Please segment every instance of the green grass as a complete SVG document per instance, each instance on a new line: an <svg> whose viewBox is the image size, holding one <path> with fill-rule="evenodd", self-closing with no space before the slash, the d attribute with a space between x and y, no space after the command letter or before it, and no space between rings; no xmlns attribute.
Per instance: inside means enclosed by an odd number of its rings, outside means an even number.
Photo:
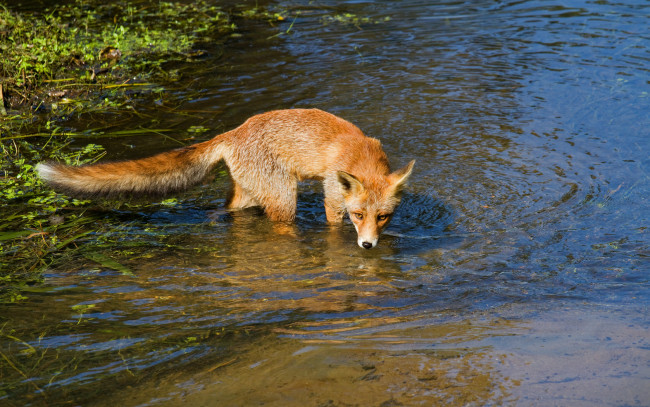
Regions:
<svg viewBox="0 0 650 407"><path fill-rule="evenodd" d="M15 106L33 103L48 95L59 95L93 84L117 83L121 80L142 81L165 74L160 65L173 60L183 60L202 55L195 47L201 43L225 40L237 30L233 18L261 19L273 24L287 19L285 14L255 7L236 12L228 12L202 1L196 1L189 4L159 1L149 3L122 1L92 4L80 1L75 4L56 7L37 14L17 13L0 4L0 52L3 56L0 68L3 102Z"/></svg>
<svg viewBox="0 0 650 407"><path fill-rule="evenodd" d="M57 193L46 187L34 172L32 163L48 159L74 164L82 164L92 162L103 155L103 150L99 145L91 144L75 152L64 152L67 143L52 137L46 145L38 148L24 140L14 140L10 143L0 143L0 153L3 157L0 163L0 200L3 204L0 228L0 302L14 302L25 298L19 293L33 283L40 281L42 271L51 264L63 253L58 250L66 248L70 243L89 232L88 226L94 222L94 218L84 215L84 208L88 202L71 198ZM64 216L60 213L63 208L68 208Z"/></svg>

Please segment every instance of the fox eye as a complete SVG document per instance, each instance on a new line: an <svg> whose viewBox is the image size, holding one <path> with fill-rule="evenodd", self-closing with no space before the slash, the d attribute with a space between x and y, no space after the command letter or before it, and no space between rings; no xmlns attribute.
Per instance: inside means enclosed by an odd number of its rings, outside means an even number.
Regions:
<svg viewBox="0 0 650 407"><path fill-rule="evenodd" d="M388 214L377 215L377 220L382 221L386 220L392 215Z"/></svg>
<svg viewBox="0 0 650 407"><path fill-rule="evenodd" d="M356 212L353 214L357 219L362 220L364 216L363 213L359 212Z"/></svg>

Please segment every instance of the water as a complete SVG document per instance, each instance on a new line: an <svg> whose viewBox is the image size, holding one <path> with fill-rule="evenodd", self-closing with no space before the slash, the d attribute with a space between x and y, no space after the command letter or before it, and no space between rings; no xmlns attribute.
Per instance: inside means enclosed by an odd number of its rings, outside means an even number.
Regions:
<svg viewBox="0 0 650 407"><path fill-rule="evenodd" d="M402 206L376 251L359 250L351 224L333 232L326 226L319 184L302 185L296 235L276 235L268 221L254 213L228 214L221 210L228 182L223 176L183 196L179 206L100 212L100 221L115 225L110 233L88 237L78 261L49 270L44 285L25 303L1 308L5 334L0 344L21 366L2 365L2 376L25 375L23 385L0 400L11 405L167 405L527 405L617 406L650 404L648 245L650 125L648 3L641 1L380 2L287 2L301 12L288 35L262 24L247 23L242 36L222 45L207 45L207 59L179 67L183 78L156 101L134 94L135 114L126 109L115 119L117 128L174 128L181 133L198 124L216 133L235 127L253 114L278 108L319 107L355 123L367 134L380 139L395 169L416 158L416 167ZM175 143L155 137L103 140L112 159L131 158L176 147ZM378 24L325 24L322 17L339 13L371 17ZM88 115L67 124L80 131L105 122L106 116ZM127 267L133 276L99 264L92 253L98 253Z"/></svg>

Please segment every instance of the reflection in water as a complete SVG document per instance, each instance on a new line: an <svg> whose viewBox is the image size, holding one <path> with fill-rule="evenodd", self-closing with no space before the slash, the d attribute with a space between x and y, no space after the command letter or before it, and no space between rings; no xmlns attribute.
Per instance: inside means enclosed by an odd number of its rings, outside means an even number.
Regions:
<svg viewBox="0 0 650 407"><path fill-rule="evenodd" d="M418 161L402 206L375 251L359 251L352 226L327 227L318 185L303 186L296 226L280 233L264 218L252 212L230 214L221 210L227 182L221 174L209 185L182 196L178 206L98 212L98 221L115 226L108 235L87 237L84 250L122 264L120 270L92 254L54 268L25 304L2 307L0 375L13 386L0 388L0 402L11 405L114 404L115 399L126 405L188 404L225 405L418 405L647 405L650 396L640 382L647 380L648 228L648 150L648 6L644 1L558 3L533 1L487 2L440 2L402 1L397 8L389 2L338 2L326 10L299 3L292 6L301 11L290 34L276 37L277 29L252 23L221 52L212 52L203 65L179 66L181 81L154 102L135 98L137 116L126 110L120 117L122 126L187 129L198 124L217 132L233 128L257 112L286 107L319 107L354 122L368 135L380 138L395 168L414 158ZM121 139L105 145L112 158L131 158L176 147L159 139ZM321 24L320 16L335 12L369 15L385 22L374 25ZM67 125L82 130L99 127L104 117L72 118ZM115 398L97 394L134 385ZM582 363L590 377L576 370Z"/></svg>
<svg viewBox="0 0 650 407"><path fill-rule="evenodd" d="M442 405L456 406L479 405L501 405L514 400L510 391L519 383L500 374L497 367L506 361L507 355L495 355L491 349L458 347L458 341L469 339L479 341L492 335L507 335L522 330L503 320L472 323L441 323L435 328L422 329L418 328L391 330L374 334L370 325L362 328L338 329L334 327L314 327L308 324L297 329L278 329L274 331L280 337L270 336L263 339L264 346L250 347L244 344L238 348L245 351L219 361L204 361L202 371L194 375L192 381L182 382L168 378L158 385L155 392L146 389L135 394L129 390L119 395L136 405L155 399L159 405L260 405L285 406L320 405ZM339 338L309 339L323 331ZM374 321L374 324L390 326L392 321ZM282 339L296 336L304 338L300 341Z"/></svg>

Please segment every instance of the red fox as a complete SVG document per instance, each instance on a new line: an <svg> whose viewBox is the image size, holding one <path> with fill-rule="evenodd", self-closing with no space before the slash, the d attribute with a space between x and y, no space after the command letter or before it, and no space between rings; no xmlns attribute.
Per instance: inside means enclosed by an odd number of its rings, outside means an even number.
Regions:
<svg viewBox="0 0 650 407"><path fill-rule="evenodd" d="M289 223L295 219L298 181L305 179L323 180L325 210L328 223L341 223L346 211L358 232L358 245L366 250L376 246L381 232L387 225L400 202L401 194L414 165L414 160L398 171L391 173L386 155L377 139L367 137L354 125L332 114L316 109L291 109L272 111L254 116L235 129L219 135L210 140L146 158L129 161L101 163L82 166L70 166L58 163L39 163L36 168L41 177L53 187L71 195L91 197L96 196L117 196L127 194L163 194L186 189L201 182L219 161L224 160L232 179L232 188L226 202L228 210L261 205L270 220Z"/></svg>

